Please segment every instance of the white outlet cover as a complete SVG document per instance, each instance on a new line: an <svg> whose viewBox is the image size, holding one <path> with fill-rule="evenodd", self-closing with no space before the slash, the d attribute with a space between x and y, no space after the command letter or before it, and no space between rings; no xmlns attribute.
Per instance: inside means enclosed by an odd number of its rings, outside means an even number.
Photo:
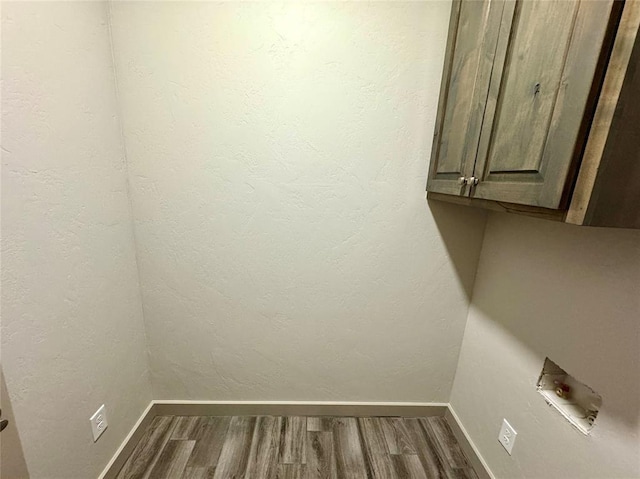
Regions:
<svg viewBox="0 0 640 479"><path fill-rule="evenodd" d="M96 442L100 436L101 436L108 426L107 418L106 414L105 405L103 404L91 417L90 419L94 442Z"/></svg>
<svg viewBox="0 0 640 479"><path fill-rule="evenodd" d="M506 419L503 419L502 427L501 427L498 439L509 455L511 455L512 451L517 435L517 433L513 427L508 423Z"/></svg>

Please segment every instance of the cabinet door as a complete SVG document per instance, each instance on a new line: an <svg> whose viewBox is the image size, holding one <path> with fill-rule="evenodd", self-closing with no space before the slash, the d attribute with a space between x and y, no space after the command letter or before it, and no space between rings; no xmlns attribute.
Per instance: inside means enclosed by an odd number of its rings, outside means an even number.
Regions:
<svg viewBox="0 0 640 479"><path fill-rule="evenodd" d="M459 183L459 177L468 177L472 175L494 58L504 0L458 1L453 3L437 118L431 157L428 191L459 195L468 193L468 189Z"/></svg>
<svg viewBox="0 0 640 479"><path fill-rule="evenodd" d="M480 181L471 192L472 197L558 209L561 208L565 186L573 179L568 177L580 148L584 116L611 12L612 2L607 0L525 0L508 2L504 10L474 174Z"/></svg>

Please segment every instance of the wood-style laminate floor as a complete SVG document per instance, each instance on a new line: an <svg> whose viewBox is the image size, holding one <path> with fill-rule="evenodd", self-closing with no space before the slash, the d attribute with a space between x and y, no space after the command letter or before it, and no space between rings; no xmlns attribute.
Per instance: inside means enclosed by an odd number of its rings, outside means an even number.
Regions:
<svg viewBox="0 0 640 479"><path fill-rule="evenodd" d="M410 479L449 479L478 478L467 460L443 417L417 418L377 417L356 418L352 417L303 417L245 416L222 417L182 416L157 416L152 422L119 473L118 478L187 479L313 479L317 478L338 479Z"/></svg>

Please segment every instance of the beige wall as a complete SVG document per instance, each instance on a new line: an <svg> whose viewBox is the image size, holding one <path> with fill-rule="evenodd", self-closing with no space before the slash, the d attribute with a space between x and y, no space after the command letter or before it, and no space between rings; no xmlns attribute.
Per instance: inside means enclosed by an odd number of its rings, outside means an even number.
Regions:
<svg viewBox="0 0 640 479"><path fill-rule="evenodd" d="M155 396L160 399L415 401L448 401L468 306L466 291L472 283L484 222L481 212L437 205L430 211L424 198L425 180L436 110L450 7L448 2L404 3L317 3L259 4L188 2L116 2L112 5L114 46L130 170L139 259Z"/></svg>
<svg viewBox="0 0 640 479"><path fill-rule="evenodd" d="M492 214L488 222L466 330L451 400L452 406L497 478L638 478L640 472L640 231L582 228L502 214ZM537 394L535 386L546 356L602 395L603 404L591 436L584 436L570 425ZM503 417L519 432L512 456L508 456L496 439Z"/></svg>
<svg viewBox="0 0 640 479"><path fill-rule="evenodd" d="M31 478L85 479L97 476L151 399L133 237L122 143L118 123L106 4L92 2L2 2L2 365L6 382L2 407L4 414L12 412L12 428L17 425L19 437L11 430L3 432L2 477L6 479L23 478L25 464ZM89 418L103 402L107 407L110 426L96 445L92 440Z"/></svg>

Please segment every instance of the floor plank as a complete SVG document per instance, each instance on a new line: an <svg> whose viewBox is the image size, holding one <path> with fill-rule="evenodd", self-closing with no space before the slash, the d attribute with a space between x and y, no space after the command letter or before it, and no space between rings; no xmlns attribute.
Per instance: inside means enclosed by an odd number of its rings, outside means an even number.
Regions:
<svg viewBox="0 0 640 479"><path fill-rule="evenodd" d="M245 477L250 478L271 478L276 476L278 470L277 465L279 450L281 427L283 421L282 417L262 416L257 418L255 427L248 461L247 470Z"/></svg>
<svg viewBox="0 0 640 479"><path fill-rule="evenodd" d="M376 454L388 454L389 452L386 442L382 426L382 421L378 418L364 417L358 419L363 444L369 453Z"/></svg>
<svg viewBox="0 0 640 479"><path fill-rule="evenodd" d="M149 477L155 479L174 479L179 478L183 475L187 462L195 444L194 440L169 440L163 449L156 463L151 472Z"/></svg>
<svg viewBox="0 0 640 479"><path fill-rule="evenodd" d="M277 475L274 477L277 479L304 479L307 465L303 464L277 464Z"/></svg>
<svg viewBox="0 0 640 479"><path fill-rule="evenodd" d="M317 431L309 431L307 434L307 452L306 479L337 479L336 464L333 441L333 435L331 432Z"/></svg>
<svg viewBox="0 0 640 479"><path fill-rule="evenodd" d="M367 471L367 476L374 479L393 479L396 477L395 470L388 451L381 422L379 418L358 418L359 429Z"/></svg>
<svg viewBox="0 0 640 479"><path fill-rule="evenodd" d="M319 431L330 432L332 429L333 421L333 417L327 416L323 416L319 417L307 417L307 431L314 431L321 432Z"/></svg>
<svg viewBox="0 0 640 479"><path fill-rule="evenodd" d="M159 416L154 418L152 422L149 426L120 471L117 476L118 479L138 479L144 477L151 469L155 461L160 454L164 446L169 439L173 426L175 425L173 416Z"/></svg>
<svg viewBox="0 0 640 479"><path fill-rule="evenodd" d="M185 440L194 439L193 434L199 419L199 416L176 416L176 424L171 435L171 439L178 440Z"/></svg>
<svg viewBox="0 0 640 479"><path fill-rule="evenodd" d="M231 417L199 417L193 436L196 442L195 446L187 464L187 469L194 469L190 473L194 475L194 479L199 479L199 476L195 476L196 472L204 478L208 478L213 477L227 433L231 419Z"/></svg>
<svg viewBox="0 0 640 479"><path fill-rule="evenodd" d="M441 479L446 477L445 469L434 449L434 445L430 441L425 432L418 418L405 418L404 421L406 427L410 434L419 459L427 476L431 479Z"/></svg>
<svg viewBox="0 0 640 479"><path fill-rule="evenodd" d="M207 478L207 469L204 467L186 467L182 477L182 479L203 479ZM211 477L213 476L208 476Z"/></svg>
<svg viewBox="0 0 640 479"><path fill-rule="evenodd" d="M256 422L256 417L235 416L231 419L215 472L214 479L234 479L243 477L246 470L251 448L251 443Z"/></svg>
<svg viewBox="0 0 640 479"><path fill-rule="evenodd" d="M389 417L380 418L382 425L389 453L393 455L408 454L417 454L413 444L409 433L404 422L401 418Z"/></svg>
<svg viewBox="0 0 640 479"><path fill-rule="evenodd" d="M391 459L394 467L394 471L397 479L429 479L418 456L416 455L392 455Z"/></svg>
<svg viewBox="0 0 640 479"><path fill-rule="evenodd" d="M205 479L207 476L207 472L205 467L185 467L184 472L182 475L182 479Z"/></svg>
<svg viewBox="0 0 640 479"><path fill-rule="evenodd" d="M306 449L306 433L307 425L305 417L288 416L283 418L281 429L280 442L280 452L279 463L284 464L302 464L306 463L306 459L305 455Z"/></svg>
<svg viewBox="0 0 640 479"><path fill-rule="evenodd" d="M469 464L466 459L463 452L445 419L441 417L433 417L431 418L422 418L420 421L427 434L431 436L432 442L435 446L436 452L440 457L440 460L452 468L468 468Z"/></svg>
<svg viewBox="0 0 640 479"><path fill-rule="evenodd" d="M350 418L335 418L333 426L333 432L334 452L336 459L337 476L340 478L357 479L363 479L367 478L367 471L360 441L358 427L356 418Z"/></svg>
<svg viewBox="0 0 640 479"><path fill-rule="evenodd" d="M447 473L447 479L478 479L478 477L475 473L472 468L451 468Z"/></svg>

